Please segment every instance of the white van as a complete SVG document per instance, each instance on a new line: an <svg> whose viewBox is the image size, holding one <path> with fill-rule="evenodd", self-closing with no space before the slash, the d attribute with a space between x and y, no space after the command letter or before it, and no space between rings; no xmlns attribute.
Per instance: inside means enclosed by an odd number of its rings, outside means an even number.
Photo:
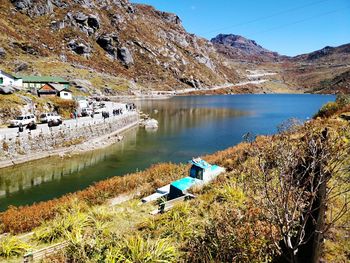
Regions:
<svg viewBox="0 0 350 263"><path fill-rule="evenodd" d="M57 121L61 122L62 121L62 117L59 115L55 113L44 113L40 115L40 122L43 123L47 123L51 121Z"/></svg>
<svg viewBox="0 0 350 263"><path fill-rule="evenodd" d="M25 126L32 122L36 123L36 119L34 115L32 114L26 114L28 115L23 115L19 116L15 119L9 121L9 125L10 127Z"/></svg>

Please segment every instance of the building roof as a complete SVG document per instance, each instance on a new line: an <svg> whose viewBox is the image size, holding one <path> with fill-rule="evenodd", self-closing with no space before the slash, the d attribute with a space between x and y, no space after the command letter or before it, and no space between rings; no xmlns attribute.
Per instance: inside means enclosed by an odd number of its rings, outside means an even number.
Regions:
<svg viewBox="0 0 350 263"><path fill-rule="evenodd" d="M45 83L47 84L43 86L37 91L41 93L45 93L48 92L44 90L45 86L47 85L49 86L58 92L64 91L71 92L69 89L64 87L64 85L55 83Z"/></svg>
<svg viewBox="0 0 350 263"><path fill-rule="evenodd" d="M66 80L60 77L42 76L22 76L23 82L27 82L42 83L61 83L68 84L70 83Z"/></svg>
<svg viewBox="0 0 350 263"><path fill-rule="evenodd" d="M48 83L48 85L52 86L54 88L58 91L60 92L64 90L67 91L71 92L70 90L64 87L64 85L55 83Z"/></svg>
<svg viewBox="0 0 350 263"><path fill-rule="evenodd" d="M195 158L197 159L193 159L190 161L188 162L191 163L193 165L194 165L203 169L206 169L211 167L211 165L205 161L199 158Z"/></svg>

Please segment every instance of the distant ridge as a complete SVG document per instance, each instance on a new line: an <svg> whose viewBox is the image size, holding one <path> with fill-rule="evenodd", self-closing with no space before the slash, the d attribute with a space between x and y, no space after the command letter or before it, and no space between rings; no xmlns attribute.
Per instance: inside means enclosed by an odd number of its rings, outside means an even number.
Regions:
<svg viewBox="0 0 350 263"><path fill-rule="evenodd" d="M219 53L223 54L227 57L233 59L253 60L264 61L275 61L280 60L282 56L281 56L276 52L271 51L266 49L259 45L253 40L251 40L239 35L229 34L220 34L210 40L215 46Z"/></svg>

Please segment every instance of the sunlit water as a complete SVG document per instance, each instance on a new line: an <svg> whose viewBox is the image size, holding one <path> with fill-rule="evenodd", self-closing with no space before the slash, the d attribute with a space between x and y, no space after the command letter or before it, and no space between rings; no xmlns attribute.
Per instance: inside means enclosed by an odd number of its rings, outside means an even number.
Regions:
<svg viewBox="0 0 350 263"><path fill-rule="evenodd" d="M61 158L57 157L40 160L17 166L0 170L0 209L3 210L10 205L22 205L58 197L66 193L75 191L85 188L95 182L114 176L118 176L146 168L155 163L167 161L176 162L185 162L193 157L217 151L236 144L242 141L242 136L248 132L255 135L262 134L271 134L276 132L276 127L282 122L290 118L297 118L304 121L312 117L323 104L329 101L333 101L336 97L327 95L234 95L230 96L206 96L178 97L167 100L144 101L139 103L138 107L159 121L159 129L155 131L146 131L142 128L135 128L125 134L125 139L121 142L104 149L76 156Z"/></svg>

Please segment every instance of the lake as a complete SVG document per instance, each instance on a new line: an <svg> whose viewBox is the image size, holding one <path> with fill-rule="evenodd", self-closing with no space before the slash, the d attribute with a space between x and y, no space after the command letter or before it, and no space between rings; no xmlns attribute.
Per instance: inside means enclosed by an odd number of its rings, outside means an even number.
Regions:
<svg viewBox="0 0 350 263"><path fill-rule="evenodd" d="M93 183L114 176L119 176L146 168L153 164L161 162L186 162L192 158L226 148L241 142L244 135L249 132L254 135L272 134L277 132L277 126L287 119L294 118L305 121L313 116L324 103L335 100L335 96L329 95L292 94L284 95L237 95L215 96L193 96L175 97L168 100L155 100L138 102L138 108L159 121L159 128L155 131L147 131L143 128L134 128L126 133L123 141L106 148L76 156L56 157L44 159L0 170L0 211L4 210L10 205L24 205L61 196L66 193L76 191L87 187Z"/></svg>

